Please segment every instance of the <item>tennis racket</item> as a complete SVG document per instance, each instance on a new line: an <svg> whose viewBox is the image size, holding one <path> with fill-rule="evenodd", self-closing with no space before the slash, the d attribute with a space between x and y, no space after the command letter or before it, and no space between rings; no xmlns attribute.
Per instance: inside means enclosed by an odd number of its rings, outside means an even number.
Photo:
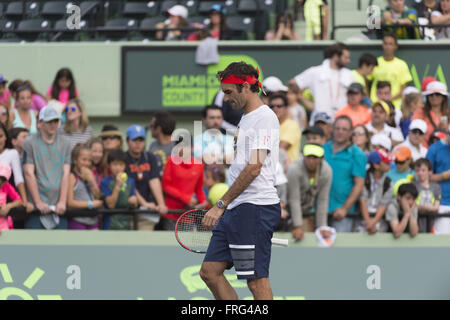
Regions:
<svg viewBox="0 0 450 320"><path fill-rule="evenodd" d="M207 212L207 210L193 209L182 214L178 219L175 228L175 235L178 242L183 248L189 251L202 254L206 253L208 247L212 236L212 230L205 228L202 224L203 217ZM284 239L272 238L272 245L288 246L288 239Z"/></svg>

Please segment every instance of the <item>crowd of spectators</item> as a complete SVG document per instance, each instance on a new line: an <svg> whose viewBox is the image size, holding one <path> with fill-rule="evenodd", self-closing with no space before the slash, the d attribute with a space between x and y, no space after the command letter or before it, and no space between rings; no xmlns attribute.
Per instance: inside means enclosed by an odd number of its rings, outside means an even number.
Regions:
<svg viewBox="0 0 450 320"><path fill-rule="evenodd" d="M323 63L305 70L285 84L273 74L262 81L262 100L275 112L280 124L280 155L277 170L276 185L282 206L282 220L278 230L292 232L294 239L302 240L305 232L313 232L317 227L331 226L338 232L392 232L396 238L405 232L414 237L418 232L450 233L450 217L439 217L436 213L450 213L450 147L448 91L445 84L431 77L423 79L421 88L410 86L412 79L406 62L394 56L398 47L396 34L389 33L383 36L383 55L377 58L369 53L361 54L357 70L349 70L350 50L345 44L337 43L325 49ZM203 133L192 138L189 132L177 129L175 117L167 111L153 112L147 127L135 124L128 128L125 135L113 124L105 124L99 135L95 137L71 69L64 68L58 71L45 96L37 92L29 80L16 79L9 82L0 75L0 228L115 230L173 230L181 212L191 208L206 209L214 205L228 189L228 167L234 159L234 143L239 131L239 120L242 115L233 110L220 93L202 111ZM99 215L97 209L146 209L136 220L130 214L104 211ZM70 209L93 213L69 218L64 214ZM154 139L146 151L148 131ZM20 219L17 212L26 212Z"/></svg>

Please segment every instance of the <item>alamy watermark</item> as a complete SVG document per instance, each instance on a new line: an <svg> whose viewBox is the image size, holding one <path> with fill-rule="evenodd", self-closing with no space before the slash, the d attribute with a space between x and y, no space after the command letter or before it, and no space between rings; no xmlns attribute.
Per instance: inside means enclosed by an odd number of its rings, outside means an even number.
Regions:
<svg viewBox="0 0 450 320"><path fill-rule="evenodd" d="M366 22L366 25L369 31L370 30L381 29L381 11L380 7L375 5L371 5L366 9L366 13L368 16L368 18Z"/></svg>
<svg viewBox="0 0 450 320"><path fill-rule="evenodd" d="M80 30L81 28L81 10L79 6L71 4L67 5L67 9L66 13L70 15L66 20L66 25L69 30Z"/></svg>

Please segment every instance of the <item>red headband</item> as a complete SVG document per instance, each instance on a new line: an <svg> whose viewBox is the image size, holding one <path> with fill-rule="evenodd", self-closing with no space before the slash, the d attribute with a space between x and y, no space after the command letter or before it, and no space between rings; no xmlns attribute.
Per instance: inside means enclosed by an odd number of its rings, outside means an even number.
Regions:
<svg viewBox="0 0 450 320"><path fill-rule="evenodd" d="M259 82L258 78L254 76L237 76L233 74L232 74L226 78L221 78L221 83L228 84L243 84L247 82L247 83L251 84L258 83L259 86L262 90L262 86L261 82ZM259 70L257 67L257 72L259 76Z"/></svg>

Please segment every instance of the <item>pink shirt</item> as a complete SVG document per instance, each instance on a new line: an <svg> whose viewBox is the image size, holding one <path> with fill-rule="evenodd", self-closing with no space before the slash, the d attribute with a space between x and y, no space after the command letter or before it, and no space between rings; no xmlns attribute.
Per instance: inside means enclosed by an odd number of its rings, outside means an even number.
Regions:
<svg viewBox="0 0 450 320"><path fill-rule="evenodd" d="M6 103L10 97L11 95L9 89L5 88L3 94L4 95L0 95L0 103L6 104Z"/></svg>
<svg viewBox="0 0 450 320"><path fill-rule="evenodd" d="M20 196L14 188L9 182L5 182L3 186L1 187L0 188L0 206L6 205L7 201L8 196L12 202L13 201L21 200ZM0 230L8 230L13 228L12 219L10 216L6 217L1 216L3 217L0 217Z"/></svg>
<svg viewBox="0 0 450 320"><path fill-rule="evenodd" d="M59 95L58 100L64 104L67 104L70 99L69 98L69 90L65 89L61 90ZM47 95L51 95L51 94L53 87L54 86L50 86L50 87L47 92ZM76 89L76 97L80 96L79 95L78 89Z"/></svg>

